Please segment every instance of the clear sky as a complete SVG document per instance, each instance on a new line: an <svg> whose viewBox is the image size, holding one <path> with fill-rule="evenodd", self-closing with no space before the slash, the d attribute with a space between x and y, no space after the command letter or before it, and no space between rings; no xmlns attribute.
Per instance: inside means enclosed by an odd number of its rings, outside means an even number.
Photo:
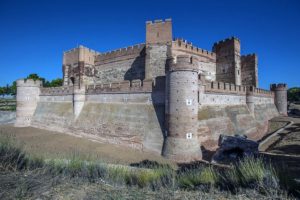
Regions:
<svg viewBox="0 0 300 200"><path fill-rule="evenodd" d="M161 0L133 1L127 0L120 1L112 0L100 1L82 0L78 1L74 0L0 0L0 58L1 62L0 85L4 85L17 79L25 77L31 73L37 73L41 76L51 80L58 77L62 77L62 52L80 44L96 50L102 52L145 42L145 21L157 19L172 18L173 24L173 37L182 37L191 42L195 45L204 49L211 50L213 43L231 36L239 37L241 41L242 54L257 53L259 60L259 83L261 88L269 88L269 83L285 82L291 87L300 85L300 0L292 0L279 1L271 0L255 0L251 1L233 0L196 1L186 0L177 0L165 1Z"/></svg>

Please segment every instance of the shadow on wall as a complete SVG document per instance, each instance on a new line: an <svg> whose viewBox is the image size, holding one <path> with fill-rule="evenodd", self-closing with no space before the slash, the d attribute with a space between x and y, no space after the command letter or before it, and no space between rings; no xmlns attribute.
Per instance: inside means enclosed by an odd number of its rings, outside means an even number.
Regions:
<svg viewBox="0 0 300 200"><path fill-rule="evenodd" d="M141 54L137 57L136 57L131 66L129 70L125 73L124 78L124 80L132 80L137 79L144 80L145 78L145 48L139 53Z"/></svg>
<svg viewBox="0 0 300 200"><path fill-rule="evenodd" d="M166 77L164 76L159 76L157 77L156 77L154 82L152 86L152 92L151 94L152 104L155 110L155 113L160 126L161 132L164 139L162 148L162 152L164 152L165 140L166 137L165 132L165 87Z"/></svg>

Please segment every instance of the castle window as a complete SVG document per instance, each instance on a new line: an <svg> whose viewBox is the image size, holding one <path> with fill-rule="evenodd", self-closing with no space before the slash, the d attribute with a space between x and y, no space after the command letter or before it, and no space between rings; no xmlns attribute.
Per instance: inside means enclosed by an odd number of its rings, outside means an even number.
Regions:
<svg viewBox="0 0 300 200"><path fill-rule="evenodd" d="M238 71L238 76L239 74L239 69Z"/></svg>
<svg viewBox="0 0 300 200"><path fill-rule="evenodd" d="M157 37L159 37L159 32L157 32Z"/></svg>

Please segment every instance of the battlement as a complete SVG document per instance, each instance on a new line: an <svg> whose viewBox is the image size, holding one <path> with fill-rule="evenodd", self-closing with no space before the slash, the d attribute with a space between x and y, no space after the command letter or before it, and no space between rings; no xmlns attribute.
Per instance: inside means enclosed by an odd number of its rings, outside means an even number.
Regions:
<svg viewBox="0 0 300 200"><path fill-rule="evenodd" d="M17 87L38 87L42 86L42 81L38 80L28 79L20 79L16 81Z"/></svg>
<svg viewBox="0 0 300 200"><path fill-rule="evenodd" d="M153 81L148 79L142 81L138 79L138 80L127 81L117 82L108 83L104 84L94 85L87 85L86 88L86 94L92 94L111 93L122 93L122 92L126 93L145 92L152 92L153 85Z"/></svg>
<svg viewBox="0 0 300 200"><path fill-rule="evenodd" d="M172 21L172 19L170 18L168 19L162 20L160 19L152 21L146 21L147 26L148 25L151 25L159 23L171 23Z"/></svg>
<svg viewBox="0 0 300 200"><path fill-rule="evenodd" d="M271 91L258 88L257 88L253 86L249 86L248 88L247 86L247 95L259 96L270 97L274 97L274 93Z"/></svg>
<svg viewBox="0 0 300 200"><path fill-rule="evenodd" d="M199 48L200 47L193 46L191 42L187 42L186 40L177 38L172 41L172 48L184 51L189 53L193 53L197 55L207 57L211 59L216 59L216 56L214 52L210 52L210 51Z"/></svg>
<svg viewBox="0 0 300 200"><path fill-rule="evenodd" d="M215 93L234 94L245 95L246 93L246 87L244 86L237 85L229 83L219 82L210 82L205 85L205 93Z"/></svg>
<svg viewBox="0 0 300 200"><path fill-rule="evenodd" d="M281 83L277 84L272 84L270 85L270 89L271 91L280 90L287 90L287 84Z"/></svg>
<svg viewBox="0 0 300 200"><path fill-rule="evenodd" d="M241 59L248 59L257 57L257 56L254 52L253 54L241 55Z"/></svg>
<svg viewBox="0 0 300 200"><path fill-rule="evenodd" d="M146 24L146 43L147 45L156 44L167 44L171 43L172 39L172 20L170 19L166 19L165 21L161 20L147 21Z"/></svg>
<svg viewBox="0 0 300 200"><path fill-rule="evenodd" d="M232 42L235 41L239 42L240 44L240 42L239 38L233 36L229 38L227 38L218 42L214 43L213 48L214 50L214 47L219 46L223 46L227 45Z"/></svg>
<svg viewBox="0 0 300 200"><path fill-rule="evenodd" d="M79 45L79 46L63 52L63 54L66 54L74 52L79 51L79 49L84 49L92 53L99 54L101 53L89 48L82 45Z"/></svg>
<svg viewBox="0 0 300 200"><path fill-rule="evenodd" d="M185 55L179 55L176 57L176 61L175 59L169 59L169 64L171 64L170 69L171 71L182 70L190 70L199 72L198 71L198 62L199 62L197 58L193 56Z"/></svg>
<svg viewBox="0 0 300 200"><path fill-rule="evenodd" d="M43 96L54 96L69 95L73 94L73 86L63 86L59 87L49 87L47 88L43 87L42 86L41 91L40 95Z"/></svg>
<svg viewBox="0 0 300 200"><path fill-rule="evenodd" d="M138 44L136 45L123 48L122 48L115 50L103 53L97 55L96 60L96 62L104 61L106 60L113 59L119 57L131 55L135 55L138 54L144 49L145 45L143 42L142 44Z"/></svg>

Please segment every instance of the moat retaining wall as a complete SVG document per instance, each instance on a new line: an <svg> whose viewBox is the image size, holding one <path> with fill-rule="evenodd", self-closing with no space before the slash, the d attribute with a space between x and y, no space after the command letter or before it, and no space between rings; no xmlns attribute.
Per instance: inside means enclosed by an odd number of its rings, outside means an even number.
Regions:
<svg viewBox="0 0 300 200"><path fill-rule="evenodd" d="M87 86L85 92L85 102L81 112L76 119L74 116L73 105L73 97L72 90L66 87L56 88L41 88L41 92L35 113L32 118L31 126L39 128L52 130L85 137L102 142L113 143L154 152L161 153L164 139L165 129L165 93L163 87L155 87L150 80L143 81L135 80L130 82L126 81L116 83L91 86ZM214 82L207 86L201 86L199 90L198 131L198 140L205 149L214 150L217 146L217 142L220 134L234 135L235 134L246 134L252 139L260 139L267 130L268 124L268 120L279 114L274 104L273 94L267 91L256 89L253 91L254 107L254 113L249 112L246 102L246 88L220 83Z"/></svg>

